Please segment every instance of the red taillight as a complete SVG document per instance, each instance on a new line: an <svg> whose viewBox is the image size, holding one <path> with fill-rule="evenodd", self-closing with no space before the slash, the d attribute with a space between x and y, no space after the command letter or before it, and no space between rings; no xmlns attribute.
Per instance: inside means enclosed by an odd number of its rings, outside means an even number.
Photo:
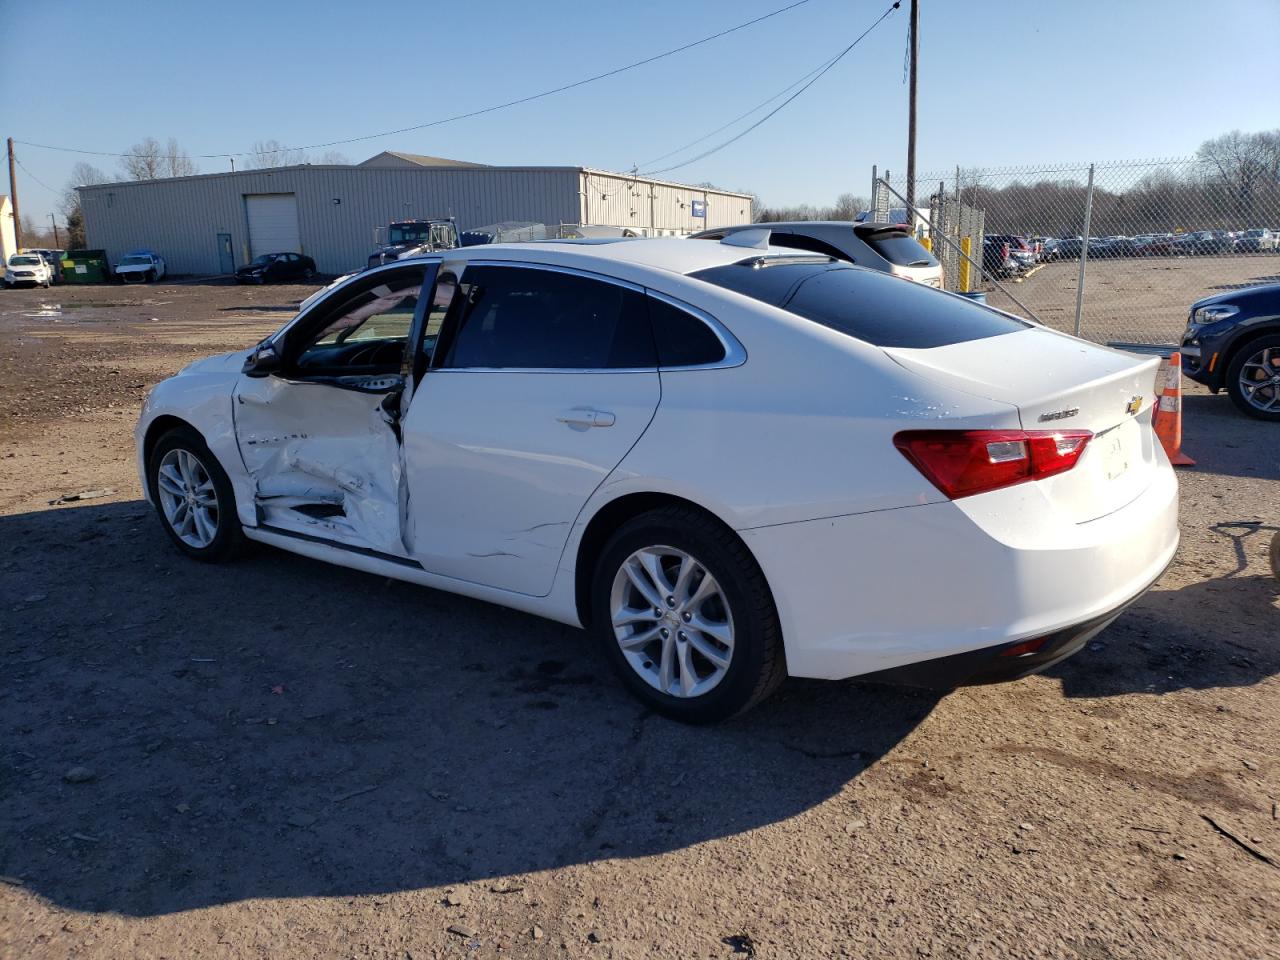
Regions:
<svg viewBox="0 0 1280 960"><path fill-rule="evenodd" d="M941 430L903 431L894 437L895 446L948 498L955 499L1061 473L1075 466L1092 436L1089 431Z"/></svg>

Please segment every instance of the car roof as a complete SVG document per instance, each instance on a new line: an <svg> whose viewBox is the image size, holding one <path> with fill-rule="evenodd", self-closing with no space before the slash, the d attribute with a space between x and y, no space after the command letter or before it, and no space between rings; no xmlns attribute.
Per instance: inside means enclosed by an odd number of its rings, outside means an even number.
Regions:
<svg viewBox="0 0 1280 960"><path fill-rule="evenodd" d="M781 256L796 257L796 250L779 247L751 247L705 240L696 241L675 237L623 239L605 243L573 240L481 245L445 251L428 256L447 259L499 259L552 264L568 263L587 268L591 263L639 266L685 275L704 269L735 263L754 257Z"/></svg>

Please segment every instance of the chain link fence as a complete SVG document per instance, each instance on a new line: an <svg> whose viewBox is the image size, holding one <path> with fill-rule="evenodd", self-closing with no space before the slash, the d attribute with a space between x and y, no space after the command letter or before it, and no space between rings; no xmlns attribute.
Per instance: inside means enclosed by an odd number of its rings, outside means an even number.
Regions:
<svg viewBox="0 0 1280 960"><path fill-rule="evenodd" d="M962 290L961 245L967 236L971 260L968 290L984 292L990 305L1034 318L1050 326L1103 343L1153 345L1176 344L1192 302L1205 296L1259 283L1280 282L1280 166L1241 157L1195 157L1158 160L995 168L959 168L919 176L915 188L917 230L945 265L948 290ZM895 207L905 207L905 183L884 174L874 199L892 195Z"/></svg>

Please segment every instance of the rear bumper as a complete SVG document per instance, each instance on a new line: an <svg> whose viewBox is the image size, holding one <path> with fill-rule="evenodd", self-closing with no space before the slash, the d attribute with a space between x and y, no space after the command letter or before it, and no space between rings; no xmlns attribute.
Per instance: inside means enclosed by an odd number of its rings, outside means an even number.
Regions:
<svg viewBox="0 0 1280 960"><path fill-rule="evenodd" d="M1178 544L1176 479L1162 454L1148 486L1136 499L1112 513L1085 523L1070 523L1051 508L1038 484L1025 484L966 499L739 531L767 577L781 618L789 674L838 680L969 654L973 657L943 667L951 674L965 674L967 682L993 672L991 679L1013 678L1070 655L1152 585L1173 558ZM1051 636L1033 657L993 666L988 662L1011 644Z"/></svg>
<svg viewBox="0 0 1280 960"><path fill-rule="evenodd" d="M1157 577L1137 594L1116 608L1078 624L1068 626L1040 638L1033 638L1035 649L1022 652L1030 641L1019 641L907 665L862 676L866 680L946 691L961 686L1009 682L1043 671L1081 651L1090 640L1112 623L1156 582Z"/></svg>

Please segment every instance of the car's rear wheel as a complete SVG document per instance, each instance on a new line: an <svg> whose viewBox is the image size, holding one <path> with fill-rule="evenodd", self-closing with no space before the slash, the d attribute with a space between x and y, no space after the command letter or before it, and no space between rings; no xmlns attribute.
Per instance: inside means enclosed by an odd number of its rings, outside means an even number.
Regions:
<svg viewBox="0 0 1280 960"><path fill-rule="evenodd" d="M312 267L307 267L304 271L303 276L305 280L310 281L314 279L315 275L315 271Z"/></svg>
<svg viewBox="0 0 1280 960"><path fill-rule="evenodd" d="M149 480L158 514L165 530L178 548L191 557L208 562L220 562L232 558L242 546L243 538L230 481L214 456L197 433L189 428L177 428L167 433L155 444L149 459Z"/></svg>
<svg viewBox="0 0 1280 960"><path fill-rule="evenodd" d="M1226 373L1226 387L1232 399L1243 412L1258 419L1280 422L1280 335L1260 338L1243 346L1231 360Z"/></svg>
<svg viewBox="0 0 1280 960"><path fill-rule="evenodd" d="M714 723L744 711L768 696L787 674L777 613L763 573L743 544L729 529L696 509L674 506L655 510L628 521L614 534L600 556L592 584L592 625L599 643L625 685L644 703L664 715L689 723Z"/></svg>

